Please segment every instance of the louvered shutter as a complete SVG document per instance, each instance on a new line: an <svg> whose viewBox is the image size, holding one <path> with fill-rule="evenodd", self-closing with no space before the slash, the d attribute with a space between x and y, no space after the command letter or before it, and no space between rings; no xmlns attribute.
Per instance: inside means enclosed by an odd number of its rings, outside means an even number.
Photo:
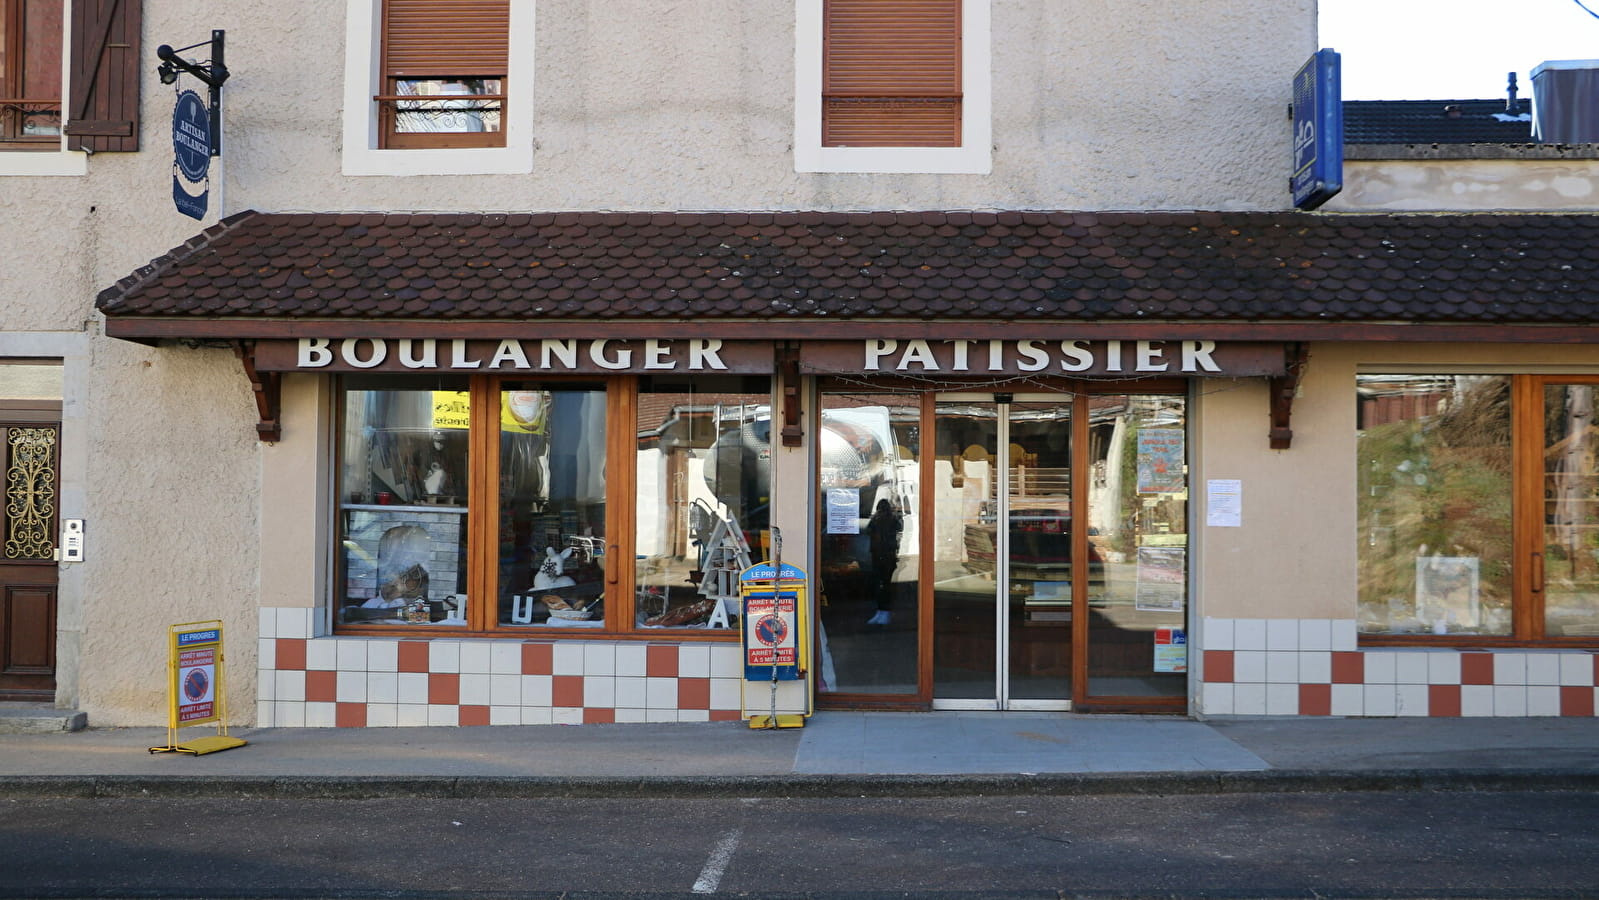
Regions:
<svg viewBox="0 0 1599 900"><path fill-rule="evenodd" d="M130 152L139 150L139 105L141 0L72 0L71 51L69 70L69 102L65 112L69 149L97 152Z"/></svg>
<svg viewBox="0 0 1599 900"><path fill-rule="evenodd" d="M881 147L957 147L961 145L961 0L824 0L822 146Z"/></svg>
<svg viewBox="0 0 1599 900"><path fill-rule="evenodd" d="M387 78L476 77L505 77L508 64L509 0L385 0L384 73Z"/></svg>

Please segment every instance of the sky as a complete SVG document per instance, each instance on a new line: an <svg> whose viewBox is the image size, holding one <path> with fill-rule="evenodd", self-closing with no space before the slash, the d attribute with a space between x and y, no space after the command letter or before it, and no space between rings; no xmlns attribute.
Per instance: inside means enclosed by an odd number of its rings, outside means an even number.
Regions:
<svg viewBox="0 0 1599 900"><path fill-rule="evenodd" d="M1342 99L1488 99L1506 96L1507 72L1517 71L1519 96L1528 99L1533 91L1529 71L1544 60L1599 59L1599 21L1574 0L1319 0L1319 46L1340 52L1343 74ZM1599 13L1599 0L1583 0L1588 8Z"/></svg>

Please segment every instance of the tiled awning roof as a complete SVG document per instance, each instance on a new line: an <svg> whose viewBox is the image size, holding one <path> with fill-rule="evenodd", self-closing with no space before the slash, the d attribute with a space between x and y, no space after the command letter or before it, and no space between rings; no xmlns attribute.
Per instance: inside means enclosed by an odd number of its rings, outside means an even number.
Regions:
<svg viewBox="0 0 1599 900"><path fill-rule="evenodd" d="M132 321L173 324L201 319L234 323L517 322L747 323L776 322L1200 322L1551 324L1599 326L1599 215L1335 215L1268 212L1128 213L1021 212L386 214L245 214L234 215L100 293L97 304L114 326Z"/></svg>

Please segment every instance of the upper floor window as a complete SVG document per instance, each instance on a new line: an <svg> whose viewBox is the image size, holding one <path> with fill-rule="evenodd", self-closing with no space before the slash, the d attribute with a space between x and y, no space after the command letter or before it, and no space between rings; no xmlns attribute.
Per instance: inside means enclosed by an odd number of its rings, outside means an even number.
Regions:
<svg viewBox="0 0 1599 900"><path fill-rule="evenodd" d="M0 152L7 152L0 164L0 174L68 175L86 172L84 158L75 154L11 153L7 151L63 151L122 152L138 150L140 0L0 0Z"/></svg>
<svg viewBox="0 0 1599 900"><path fill-rule="evenodd" d="M63 0L0 0L0 148L8 150L59 149L61 132Z"/></svg>
<svg viewBox="0 0 1599 900"><path fill-rule="evenodd" d="M343 170L346 175L523 174L531 171L534 0L347 0Z"/></svg>
<svg viewBox="0 0 1599 900"><path fill-rule="evenodd" d="M796 31L796 169L803 172L987 173L990 169L989 0L798 0Z"/></svg>
<svg viewBox="0 0 1599 900"><path fill-rule="evenodd" d="M384 0L381 94L376 96L381 124L381 147L394 149L417 148L504 147L504 104L509 52L509 0Z"/></svg>

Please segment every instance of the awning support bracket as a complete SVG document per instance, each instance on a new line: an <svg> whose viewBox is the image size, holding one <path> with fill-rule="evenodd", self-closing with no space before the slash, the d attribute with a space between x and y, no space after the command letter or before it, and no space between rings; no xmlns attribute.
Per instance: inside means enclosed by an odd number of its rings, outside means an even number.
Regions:
<svg viewBox="0 0 1599 900"><path fill-rule="evenodd" d="M234 345L235 353L240 359L254 394L259 418L256 428L258 440L268 443L277 443L281 438L281 372L259 372L255 363L255 341L236 341Z"/></svg>
<svg viewBox="0 0 1599 900"><path fill-rule="evenodd" d="M791 343L785 342L779 344L776 350L776 362L783 383L781 445L785 447L799 447L803 445L802 412L799 358L797 347Z"/></svg>
<svg viewBox="0 0 1599 900"><path fill-rule="evenodd" d="M1270 449L1285 450L1290 448L1293 434L1291 427L1292 406L1299 389L1304 369L1308 361L1308 344L1303 342L1291 342L1284 345L1286 372L1283 376L1273 376L1268 379L1271 426L1269 433Z"/></svg>

